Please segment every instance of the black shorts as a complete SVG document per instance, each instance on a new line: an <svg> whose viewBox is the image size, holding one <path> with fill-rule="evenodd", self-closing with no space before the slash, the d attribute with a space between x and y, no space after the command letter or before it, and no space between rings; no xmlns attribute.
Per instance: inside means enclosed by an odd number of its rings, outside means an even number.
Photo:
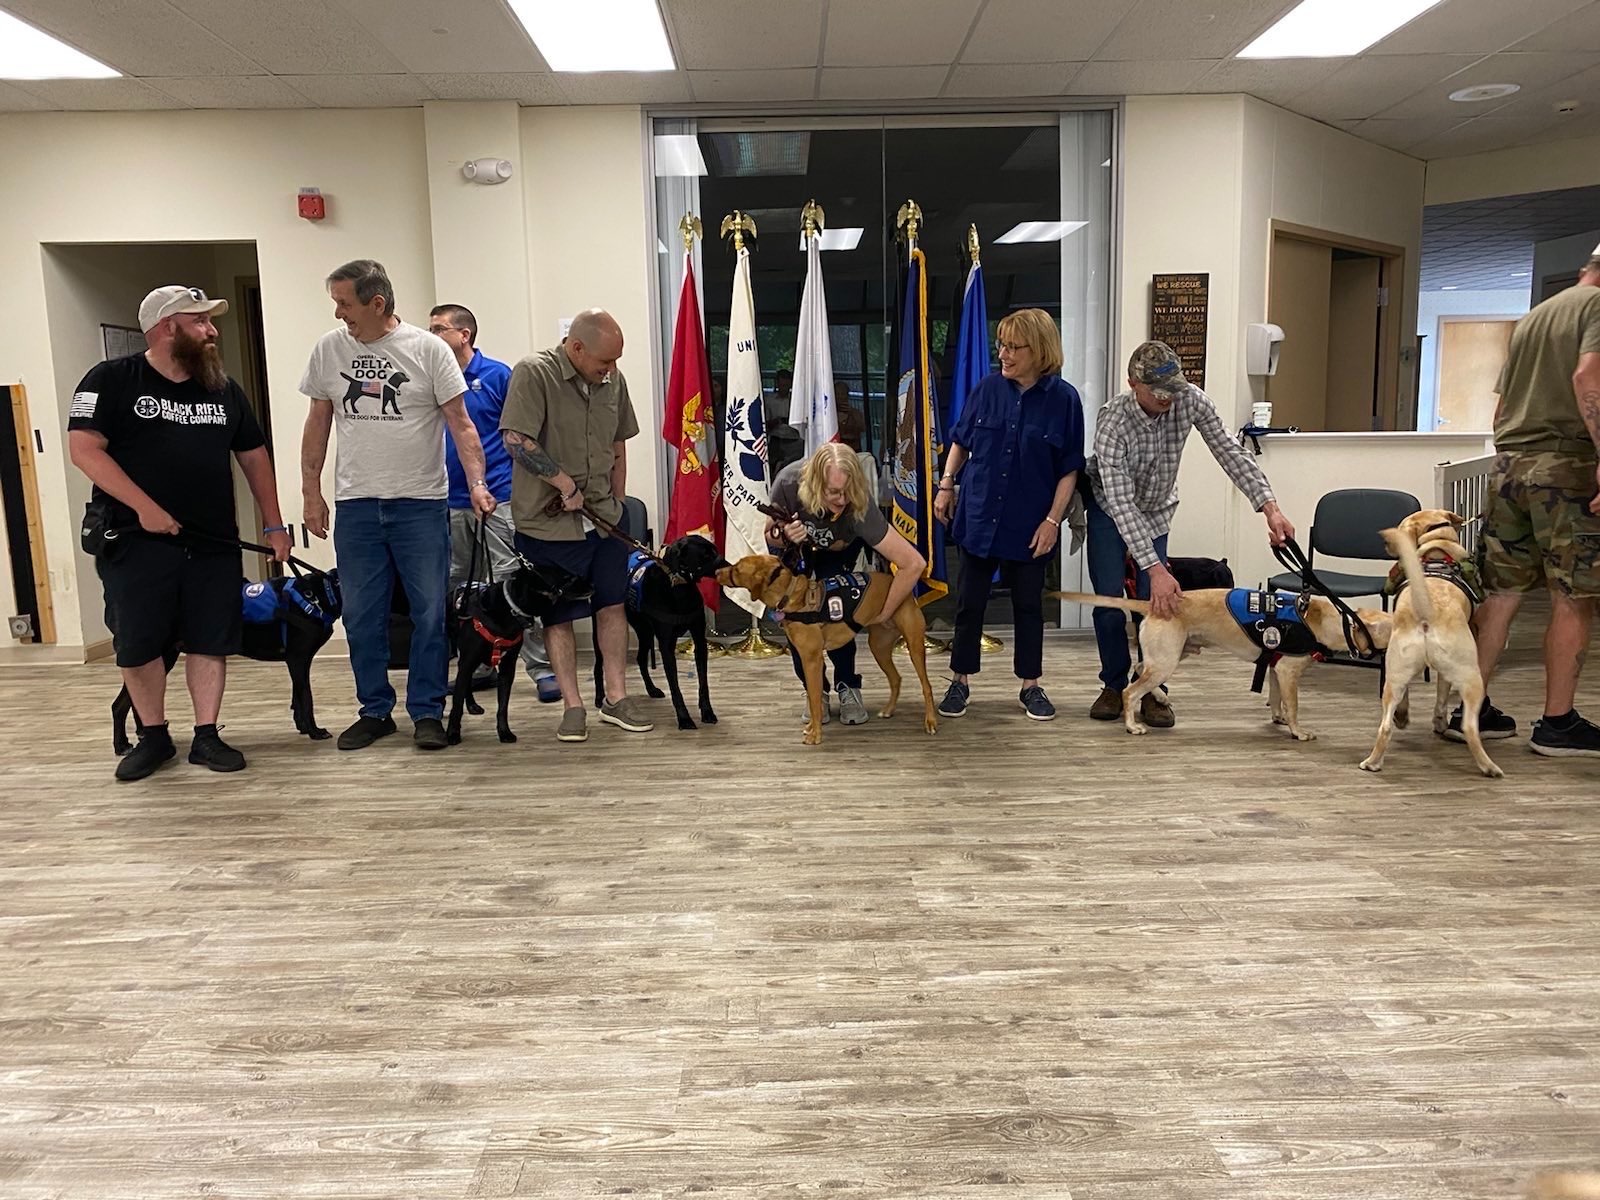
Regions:
<svg viewBox="0 0 1600 1200"><path fill-rule="evenodd" d="M242 634L242 566L239 552L201 553L169 540L132 536L122 539L112 556L95 560L104 588L107 623L112 632L117 666L136 667L160 658L168 648L180 642L188 653L220 657L239 654Z"/></svg>
<svg viewBox="0 0 1600 1200"><path fill-rule="evenodd" d="M567 601L553 608L545 623L549 625L565 624L590 615L604 608L622 604L626 597L628 548L618 539L591 530L582 541L562 541L533 539L519 532L515 537L515 548L529 563L559 567L589 583L594 590L590 598Z"/></svg>

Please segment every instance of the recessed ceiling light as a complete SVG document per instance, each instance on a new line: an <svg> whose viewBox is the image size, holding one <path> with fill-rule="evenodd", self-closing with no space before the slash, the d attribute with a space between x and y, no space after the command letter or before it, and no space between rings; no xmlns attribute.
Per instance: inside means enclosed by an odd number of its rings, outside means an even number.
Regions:
<svg viewBox="0 0 1600 1200"><path fill-rule="evenodd" d="M1441 290L1458 290L1458 285L1443 285Z"/></svg>
<svg viewBox="0 0 1600 1200"><path fill-rule="evenodd" d="M819 249L823 251L848 251L856 248L864 233L864 228L842 227L844 228L824 229L819 236ZM801 232L799 248L803 251L807 249L805 233Z"/></svg>
<svg viewBox="0 0 1600 1200"><path fill-rule="evenodd" d="M1071 221L1067 222L1021 222L994 240L999 244L1008 244L1057 241L1086 226L1088 221Z"/></svg>
<svg viewBox="0 0 1600 1200"><path fill-rule="evenodd" d="M656 0L524 0L509 0L512 10L554 72L637 71L671 71L676 68Z"/></svg>
<svg viewBox="0 0 1600 1200"><path fill-rule="evenodd" d="M707 167L696 135L655 135L654 140L656 177L695 177L708 175Z"/></svg>
<svg viewBox="0 0 1600 1200"><path fill-rule="evenodd" d="M121 73L7 13L0 10L0 79L27 80L101 78L120 77Z"/></svg>
<svg viewBox="0 0 1600 1200"><path fill-rule="evenodd" d="M1443 0L1302 0L1299 4L1239 53L1239 58L1318 58L1355 56L1422 14Z"/></svg>
<svg viewBox="0 0 1600 1200"><path fill-rule="evenodd" d="M1489 84L1475 85L1459 89L1450 93L1449 100L1462 103L1476 103L1509 96L1521 90L1520 85L1512 83L1495 83Z"/></svg>

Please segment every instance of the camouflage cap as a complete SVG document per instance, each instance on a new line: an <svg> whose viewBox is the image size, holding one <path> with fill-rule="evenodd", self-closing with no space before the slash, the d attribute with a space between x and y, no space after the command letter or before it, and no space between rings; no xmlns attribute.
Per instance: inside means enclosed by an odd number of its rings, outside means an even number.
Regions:
<svg viewBox="0 0 1600 1200"><path fill-rule="evenodd" d="M1147 341L1139 346L1130 357L1128 371L1130 379L1148 386L1155 392L1174 396L1181 395L1188 387L1177 352L1163 342Z"/></svg>

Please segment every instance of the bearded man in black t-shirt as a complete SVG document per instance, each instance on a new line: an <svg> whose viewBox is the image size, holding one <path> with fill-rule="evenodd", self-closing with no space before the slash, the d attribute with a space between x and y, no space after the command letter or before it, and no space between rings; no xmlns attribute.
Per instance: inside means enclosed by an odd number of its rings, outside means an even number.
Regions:
<svg viewBox="0 0 1600 1200"><path fill-rule="evenodd" d="M142 779L176 754L165 718L165 649L180 642L186 653L186 681L194 704L195 734L188 760L221 772L245 767L244 755L221 740L216 725L225 684L226 656L238 652L241 638L240 564L231 461L236 457L266 523L265 533L277 561L286 561L292 548L280 511L273 470L261 430L242 390L224 371L212 318L228 311L227 301L209 299L201 289L174 285L155 289L140 304L139 319L149 350L98 364L79 383L68 410L70 460L94 483L93 499L107 528L124 531L97 560L119 667L142 727L139 743L116 766L118 780Z"/></svg>

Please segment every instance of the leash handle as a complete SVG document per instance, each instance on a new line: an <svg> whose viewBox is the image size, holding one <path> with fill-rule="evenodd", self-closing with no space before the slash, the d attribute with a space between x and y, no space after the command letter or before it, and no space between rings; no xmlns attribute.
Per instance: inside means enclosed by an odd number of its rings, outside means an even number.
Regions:
<svg viewBox="0 0 1600 1200"><path fill-rule="evenodd" d="M469 595L477 579L476 572L481 549L487 569L487 515L480 513L474 529L473 542L469 556L469 571L465 580Z"/></svg>
<svg viewBox="0 0 1600 1200"><path fill-rule="evenodd" d="M1351 606L1340 597L1334 596L1313 570L1307 557L1295 541L1290 537L1280 546L1274 546L1273 551L1280 563L1301 576L1301 595L1308 598L1313 592L1329 601L1340 615L1347 647L1353 657L1367 661L1379 655L1375 638L1370 629ZM1356 628L1367 638L1367 649L1359 647L1351 631Z"/></svg>

